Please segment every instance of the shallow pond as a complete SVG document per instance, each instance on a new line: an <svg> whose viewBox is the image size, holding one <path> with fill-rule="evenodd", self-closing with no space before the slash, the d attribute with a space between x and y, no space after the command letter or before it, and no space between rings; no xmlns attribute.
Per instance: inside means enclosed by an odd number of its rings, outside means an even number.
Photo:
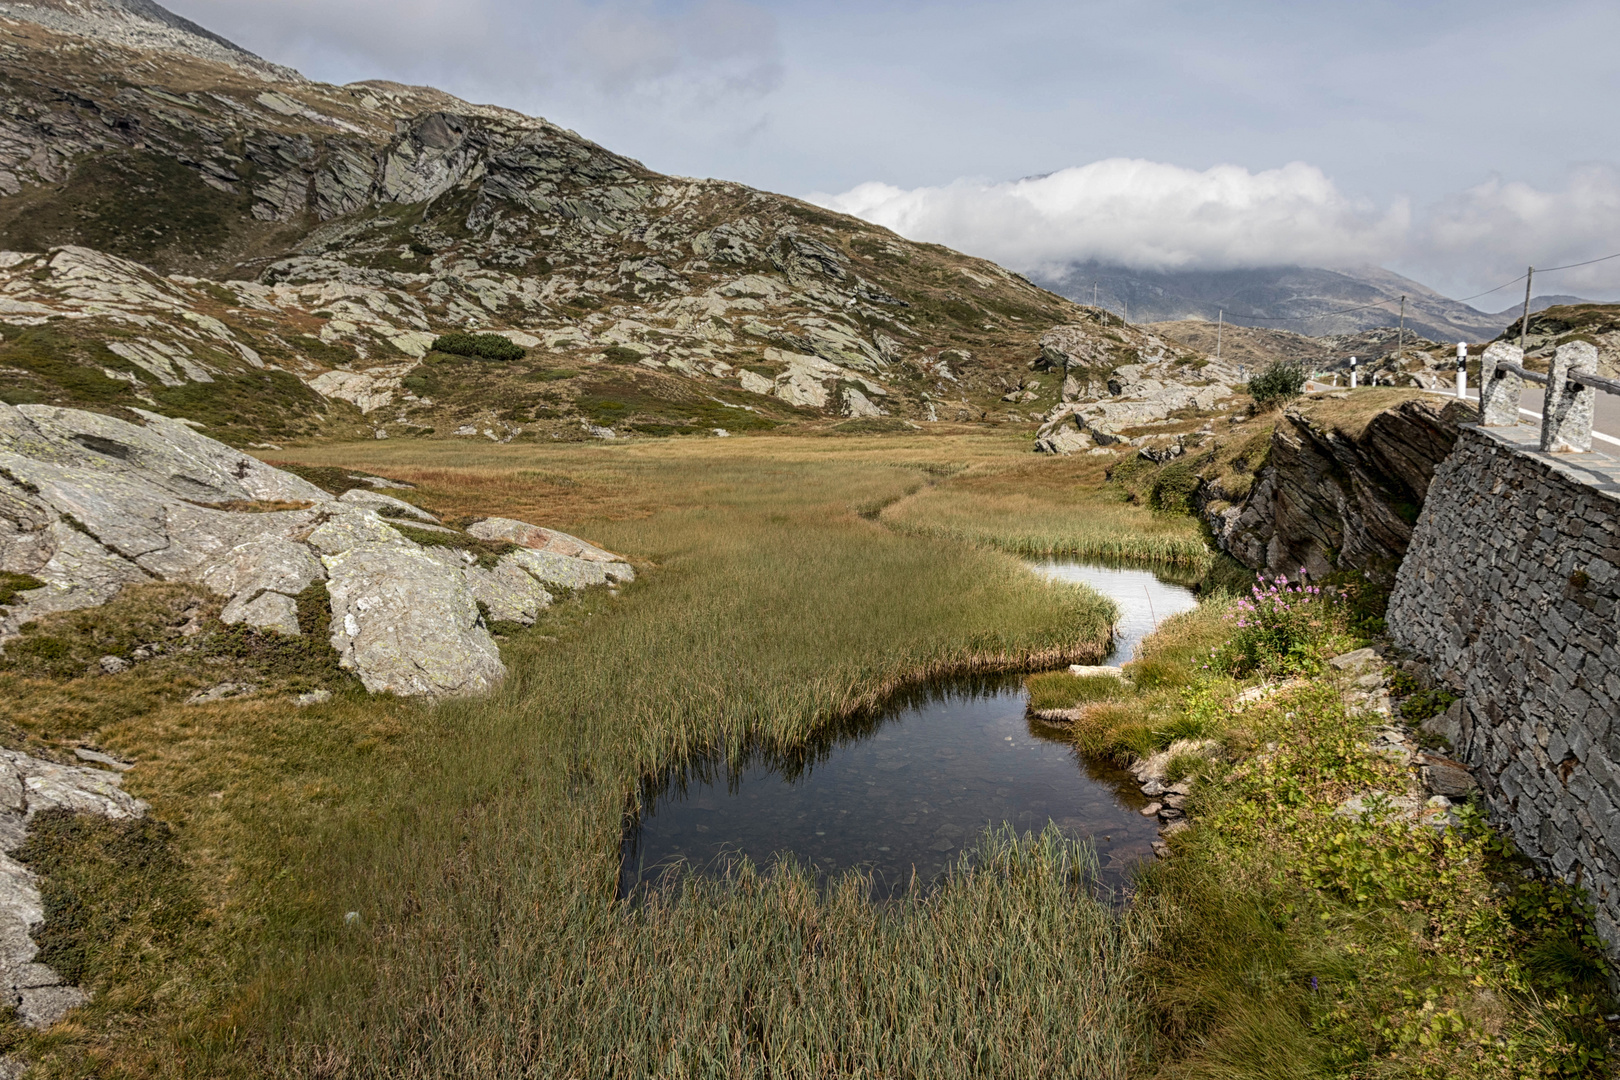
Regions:
<svg viewBox="0 0 1620 1080"><path fill-rule="evenodd" d="M882 898L904 891L913 876L931 882L973 845L986 826L1009 824L1020 832L1040 831L1051 821L1067 833L1094 842L1107 883L1119 886L1133 862L1150 857L1158 822L1138 814L1145 802L1121 770L1082 757L1070 743L1027 721L1020 678L942 680L896 700L881 715L853 721L787 758L754 754L740 770L709 760L668 778L624 837L620 885L623 894L682 861L700 872L718 872L739 853L762 865L788 853L827 876L857 867L874 873L874 893ZM1188 589L1159 580L1149 571L1050 560L1032 568L1055 579L1086 582L1116 601L1122 616L1109 664L1125 661L1156 622L1197 603Z"/></svg>

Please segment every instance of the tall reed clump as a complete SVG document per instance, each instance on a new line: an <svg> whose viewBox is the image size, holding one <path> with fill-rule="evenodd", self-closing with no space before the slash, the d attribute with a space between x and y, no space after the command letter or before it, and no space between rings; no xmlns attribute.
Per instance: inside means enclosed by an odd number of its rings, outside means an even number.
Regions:
<svg viewBox="0 0 1620 1080"><path fill-rule="evenodd" d="M1128 561L1203 570L1211 562L1212 552L1196 519L1185 515L1151 514L1100 490L1066 494L1064 498L1038 497L1019 491L990 492L947 484L924 491L885 510L880 519L892 528L908 534L992 546L1024 555L1060 555L1108 561Z"/></svg>
<svg viewBox="0 0 1620 1080"><path fill-rule="evenodd" d="M313 1058L333 1074L452 1076L515 1075L662 1077L976 1076L1125 1078L1142 1054L1142 983L1136 965L1153 926L1145 912L1119 917L1092 896L1096 869L1090 850L1051 831L1025 839L994 833L935 893L879 909L870 903L870 882L853 872L822 893L810 871L788 863L767 874L743 862L723 880L686 876L624 908L573 891L556 910L535 911L489 928L503 939L497 967L473 968L460 958L461 975L426 983L420 996L398 1005L402 1022L352 1029Z"/></svg>
<svg viewBox="0 0 1620 1080"><path fill-rule="evenodd" d="M890 532L848 509L916 481L892 469L739 459L665 479L688 504L579 530L605 546L643 558L642 579L615 598L593 593L556 607L536 629L507 643L508 680L492 697L421 709L417 728L384 755L323 763L330 800L322 822L295 832L265 820L258 860L279 870L263 922L250 933L261 970L241 1009L192 1035L202 1070L227 1071L235 1061L292 1075L362 1076L651 1075L1121 1075L1139 1037L1130 1024L1130 960L1148 929L1090 898L1085 853L1052 837L1016 843L1004 837L928 898L877 909L857 879L822 897L804 874L742 871L729 883L686 882L636 908L614 899L622 828L642 778L692 756L794 746L841 714L870 708L917 676L1097 661L1107 648L1112 607L1089 589L1051 587L1007 554Z"/></svg>

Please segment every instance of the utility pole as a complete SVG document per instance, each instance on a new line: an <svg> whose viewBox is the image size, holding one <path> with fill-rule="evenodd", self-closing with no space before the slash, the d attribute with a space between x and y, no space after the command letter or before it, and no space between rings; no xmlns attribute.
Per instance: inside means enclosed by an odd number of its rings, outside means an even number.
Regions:
<svg viewBox="0 0 1620 1080"><path fill-rule="evenodd" d="M1219 312L1218 320L1217 341L1217 351L1216 360L1218 364L1221 357L1221 343L1224 320L1224 309Z"/></svg>
<svg viewBox="0 0 1620 1080"><path fill-rule="evenodd" d="M1399 362L1403 359L1402 354L1404 350L1404 313L1406 298L1403 294L1400 299L1400 320L1398 333L1397 362Z"/></svg>
<svg viewBox="0 0 1620 1080"><path fill-rule="evenodd" d="M1098 283L1094 279L1093 288L1093 304L1094 310L1097 306L1097 301Z"/></svg>
<svg viewBox="0 0 1620 1080"><path fill-rule="evenodd" d="M1525 297L1521 325L1520 343L1521 357L1520 363L1524 363L1528 320L1528 309L1531 297L1532 280L1534 271L1533 266L1527 268Z"/></svg>

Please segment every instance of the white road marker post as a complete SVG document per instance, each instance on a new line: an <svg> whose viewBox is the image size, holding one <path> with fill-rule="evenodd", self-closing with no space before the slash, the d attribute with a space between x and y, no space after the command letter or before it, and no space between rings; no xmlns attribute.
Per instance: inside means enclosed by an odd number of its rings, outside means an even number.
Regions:
<svg viewBox="0 0 1620 1080"><path fill-rule="evenodd" d="M1460 399L1466 398L1467 392L1467 373L1466 369L1467 355L1467 343L1459 342L1457 348L1456 391L1456 396Z"/></svg>
<svg viewBox="0 0 1620 1080"><path fill-rule="evenodd" d="M1353 389L1357 387L1358 383L1357 358L1353 355L1350 359L1350 388Z"/></svg>

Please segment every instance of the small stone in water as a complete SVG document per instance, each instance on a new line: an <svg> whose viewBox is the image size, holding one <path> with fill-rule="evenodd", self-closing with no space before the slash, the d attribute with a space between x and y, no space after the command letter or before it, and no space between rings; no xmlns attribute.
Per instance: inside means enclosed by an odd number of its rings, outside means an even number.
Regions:
<svg viewBox="0 0 1620 1080"><path fill-rule="evenodd" d="M1157 815L1162 808L1161 804L1157 802L1150 803L1140 811L1141 815L1145 817L1151 817Z"/></svg>

